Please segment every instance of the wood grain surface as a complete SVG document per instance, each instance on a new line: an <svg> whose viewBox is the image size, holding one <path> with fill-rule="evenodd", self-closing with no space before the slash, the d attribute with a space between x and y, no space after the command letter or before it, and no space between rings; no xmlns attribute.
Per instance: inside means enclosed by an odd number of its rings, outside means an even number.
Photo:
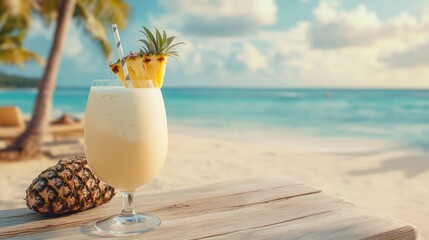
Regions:
<svg viewBox="0 0 429 240"><path fill-rule="evenodd" d="M416 229L410 224L394 218L362 208L344 200L333 197L323 193L317 189L297 181L285 179L257 179L253 178L219 183L170 191L140 192L136 193L136 209L140 212L146 212L159 216L162 221L160 228L154 231L140 235L130 236L131 239L294 239L345 239L416 239ZM120 199L116 197L113 201L103 206L80 213L57 217L47 217L34 213L27 209L0 210L0 238L25 239L92 239L109 236L98 233L92 226L92 221L98 218L107 217L118 213L120 209Z"/></svg>

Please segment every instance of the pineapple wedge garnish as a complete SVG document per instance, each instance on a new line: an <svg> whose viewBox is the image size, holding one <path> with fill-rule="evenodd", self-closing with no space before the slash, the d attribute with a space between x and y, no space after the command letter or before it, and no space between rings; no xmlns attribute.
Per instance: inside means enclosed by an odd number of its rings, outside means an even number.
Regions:
<svg viewBox="0 0 429 240"><path fill-rule="evenodd" d="M126 61L128 70L133 87L137 88L146 86L143 81L148 80L154 80L159 88L163 87L162 86L166 67L167 59L167 55L150 55L139 52L141 53L134 54L136 53L131 53L126 57ZM119 80L121 80L125 87L128 87L125 78L120 61L110 65L111 70L113 71Z"/></svg>
<svg viewBox="0 0 429 240"><path fill-rule="evenodd" d="M178 53L174 49L174 47L180 44L185 44L182 42L172 44L176 36L167 37L165 30L162 35L156 28L155 36L145 27L143 27L144 31L140 31L148 38L139 40L144 43L143 49L135 53L130 52L125 58L132 85L137 88L146 86L145 80L154 80L156 83L158 88L162 88L168 56L179 57ZM119 58L114 64L110 64L110 68L120 81L121 80L125 87L128 87L125 78L120 60Z"/></svg>

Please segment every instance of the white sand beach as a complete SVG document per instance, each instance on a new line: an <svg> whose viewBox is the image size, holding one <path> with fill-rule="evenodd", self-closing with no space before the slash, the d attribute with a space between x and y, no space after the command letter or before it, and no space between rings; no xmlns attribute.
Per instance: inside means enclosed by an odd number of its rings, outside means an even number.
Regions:
<svg viewBox="0 0 429 240"><path fill-rule="evenodd" d="M404 148L394 144L376 140L354 139L322 139L293 134L273 134L241 131L232 133L205 129L190 133L190 129L182 128L170 128L168 157L162 172L149 184L143 189L168 189L240 178L259 176L264 177L280 176L301 180L326 192L379 212L387 214L414 224L418 229L420 239L429 239L429 208L427 201L429 194L429 155L417 149ZM57 160L45 159L0 163L0 209L25 208L23 197L27 187L36 175L48 166L55 164ZM49 146L60 153L64 152L83 151L74 145L74 149L64 146Z"/></svg>

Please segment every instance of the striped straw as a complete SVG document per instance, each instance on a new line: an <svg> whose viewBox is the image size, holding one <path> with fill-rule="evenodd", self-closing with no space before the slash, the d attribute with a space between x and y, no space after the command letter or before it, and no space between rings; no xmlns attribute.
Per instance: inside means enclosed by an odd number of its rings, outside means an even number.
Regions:
<svg viewBox="0 0 429 240"><path fill-rule="evenodd" d="M116 43L119 55L119 56L121 59L122 68L124 73L126 82L129 87L132 88L133 88L128 71L128 69L126 63L125 58L122 47L121 43L118 29L117 24L112 24L112 28L113 30Z"/></svg>

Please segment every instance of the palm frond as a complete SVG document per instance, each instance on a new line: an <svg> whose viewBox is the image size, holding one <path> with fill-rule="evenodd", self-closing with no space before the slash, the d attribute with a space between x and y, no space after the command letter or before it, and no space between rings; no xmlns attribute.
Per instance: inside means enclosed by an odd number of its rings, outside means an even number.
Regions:
<svg viewBox="0 0 429 240"><path fill-rule="evenodd" d="M101 49L106 58L110 56L112 49L107 37L106 29L110 29L111 23L116 23L121 28L125 28L129 11L129 6L123 0L78 0L76 4L74 16L78 24L84 25L85 32L88 33Z"/></svg>
<svg viewBox="0 0 429 240"><path fill-rule="evenodd" d="M93 10L94 14L100 22L107 25L110 29L111 23L116 23L119 28L126 28L127 24L127 20L130 12L130 7L125 1L121 0L78 0L84 2L89 2L89 9Z"/></svg>
<svg viewBox="0 0 429 240"><path fill-rule="evenodd" d="M6 64L12 64L21 66L25 63L31 61L35 61L41 65L44 65L45 63L44 59L39 55L36 53L26 49L18 47L14 47L16 48L10 48L0 49L0 62L2 62Z"/></svg>
<svg viewBox="0 0 429 240"><path fill-rule="evenodd" d="M33 8L43 19L46 26L47 26L51 24L56 20L58 16L58 12L61 2L62 1L44 0L39 0L37 1L33 1Z"/></svg>
<svg viewBox="0 0 429 240"><path fill-rule="evenodd" d="M0 25L1 29L0 31L0 35L4 36L5 35L13 35L17 36L20 35L25 36L28 31L30 25L31 19L31 7L29 3L30 0L26 1L4 0L0 0Z"/></svg>
<svg viewBox="0 0 429 240"><path fill-rule="evenodd" d="M24 48L23 46L23 42L29 28L31 20L31 12L32 8L30 3L32 0L23 1L7 0L0 0L0 62L8 64L14 64L22 66L25 62L34 61L42 65L44 64L44 59L36 53Z"/></svg>
<svg viewBox="0 0 429 240"><path fill-rule="evenodd" d="M29 26L31 19L31 6L28 1L5 0L0 0L0 25L4 27L4 25L13 26L19 28L24 28Z"/></svg>

